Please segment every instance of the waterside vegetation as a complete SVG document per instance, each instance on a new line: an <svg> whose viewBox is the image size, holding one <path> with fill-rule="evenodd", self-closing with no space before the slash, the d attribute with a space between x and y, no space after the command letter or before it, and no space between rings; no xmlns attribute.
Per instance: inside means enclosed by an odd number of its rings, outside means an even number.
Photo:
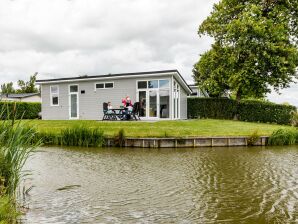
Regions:
<svg viewBox="0 0 298 224"><path fill-rule="evenodd" d="M274 131L272 135L270 137L268 141L268 144L271 145L291 145L298 144L298 129L281 129Z"/></svg>
<svg viewBox="0 0 298 224"><path fill-rule="evenodd" d="M26 161L33 151L37 147L41 144L41 141L36 138L36 130L32 127L26 125L20 121L16 121L14 119L10 120L5 120L0 123L0 224L16 223L17 218L20 214L18 211L17 194L17 190L22 179L26 175L28 175L28 173L23 172L22 169Z"/></svg>

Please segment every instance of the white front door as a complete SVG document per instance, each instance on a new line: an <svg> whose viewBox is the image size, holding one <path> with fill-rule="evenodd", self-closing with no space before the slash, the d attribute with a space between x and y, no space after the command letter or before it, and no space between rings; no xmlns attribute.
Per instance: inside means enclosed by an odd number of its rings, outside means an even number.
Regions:
<svg viewBox="0 0 298 224"><path fill-rule="evenodd" d="M79 117L79 112L78 108L79 104L78 91L78 85L70 85L69 88L69 106L70 104L69 113L70 119L78 119Z"/></svg>

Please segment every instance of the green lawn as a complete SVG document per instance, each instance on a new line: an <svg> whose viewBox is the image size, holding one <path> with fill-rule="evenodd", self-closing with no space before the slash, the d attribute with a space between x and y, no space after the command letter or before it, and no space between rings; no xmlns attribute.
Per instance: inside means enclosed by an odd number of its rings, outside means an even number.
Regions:
<svg viewBox="0 0 298 224"><path fill-rule="evenodd" d="M140 121L136 122L128 122L124 121L120 122L85 121L48 121L38 120L22 121L35 126L41 132L56 133L60 131L61 129L78 125L84 125L91 128L99 127L104 130L105 135L114 136L119 130L123 128L127 137L179 137L196 136L200 137L207 136L250 136L254 131L258 131L258 134L266 136L270 135L275 130L282 128L291 128L287 126L270 124L254 123L225 120L221 120L205 119L203 120L172 121L144 122Z"/></svg>

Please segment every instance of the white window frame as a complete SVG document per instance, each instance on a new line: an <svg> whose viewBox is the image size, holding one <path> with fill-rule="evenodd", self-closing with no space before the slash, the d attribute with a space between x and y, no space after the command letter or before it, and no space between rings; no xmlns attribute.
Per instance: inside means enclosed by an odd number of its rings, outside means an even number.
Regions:
<svg viewBox="0 0 298 224"><path fill-rule="evenodd" d="M173 118L174 120L178 120L181 119L181 87L177 80L175 79L173 79L172 86L173 90L172 91L172 98L173 106L172 104L173 114L172 112ZM175 104L174 106L174 102L175 100ZM176 106L176 108L173 107ZM176 92L175 90L176 88Z"/></svg>
<svg viewBox="0 0 298 224"><path fill-rule="evenodd" d="M94 84L94 90L96 93L97 90L110 89L114 89L115 87L115 83L111 81L112 82L98 82ZM106 88L106 83L112 83L113 85L113 87L111 88ZM98 84L103 84L104 88L96 88L97 83Z"/></svg>
<svg viewBox="0 0 298 224"><path fill-rule="evenodd" d="M157 79L151 78L153 79L144 79L136 80L136 98L138 102L139 100L139 92L141 91L145 91L146 93L146 108L147 114L146 112L146 117L144 117L142 118L149 119L154 119L171 120L171 82L171 78L161 78ZM169 97L170 103L169 113L169 118L160 118L160 101L159 90L169 90ZM149 91L152 90L156 90L157 92L157 116L155 117L150 117L149 114L149 106L150 108L149 99ZM167 87L160 88L159 83L160 80L165 80L169 81L169 86ZM149 88L148 83L150 81L154 81L157 80L158 82L158 87L156 88ZM147 88L138 88L138 82L142 82L146 81L147 83Z"/></svg>
<svg viewBox="0 0 298 224"><path fill-rule="evenodd" d="M50 105L53 107L59 106L60 102L59 91L59 85L51 85L50 88ZM58 104L53 104L53 97L58 97ZM52 87L57 87L57 93L52 93Z"/></svg>
<svg viewBox="0 0 298 224"><path fill-rule="evenodd" d="M79 107L80 109L79 104L79 84L70 84L68 85L69 101L69 118L70 120L74 120L79 119ZM71 95L77 95L77 117L71 117ZM70 86L76 86L78 87L78 91L76 92L70 92Z"/></svg>

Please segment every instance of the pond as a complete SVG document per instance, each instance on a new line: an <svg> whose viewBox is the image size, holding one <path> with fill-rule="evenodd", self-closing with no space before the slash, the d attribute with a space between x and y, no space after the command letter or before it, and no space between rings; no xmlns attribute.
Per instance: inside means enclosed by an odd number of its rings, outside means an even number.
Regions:
<svg viewBox="0 0 298 224"><path fill-rule="evenodd" d="M32 175L25 182L26 187L34 186L25 199L29 209L22 223L152 223L298 223L298 146L293 147L249 148L244 147L228 148L170 149L121 149L117 148L109 149L61 148L41 148L30 159L26 165L26 169L32 169Z"/></svg>

